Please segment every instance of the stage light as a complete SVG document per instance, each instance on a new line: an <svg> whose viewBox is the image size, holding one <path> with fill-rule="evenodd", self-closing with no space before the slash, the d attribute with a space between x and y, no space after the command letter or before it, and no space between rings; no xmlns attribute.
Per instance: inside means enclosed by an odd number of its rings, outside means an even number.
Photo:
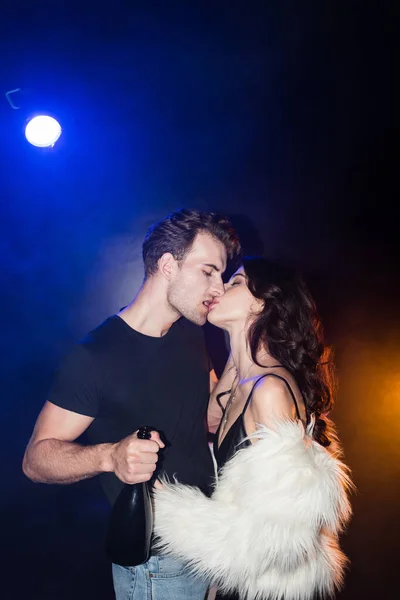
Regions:
<svg viewBox="0 0 400 600"><path fill-rule="evenodd" d="M58 140L62 132L61 127L57 120L52 117L45 115L40 115L32 118L27 124L25 130L25 136L29 143L37 147L52 147Z"/></svg>

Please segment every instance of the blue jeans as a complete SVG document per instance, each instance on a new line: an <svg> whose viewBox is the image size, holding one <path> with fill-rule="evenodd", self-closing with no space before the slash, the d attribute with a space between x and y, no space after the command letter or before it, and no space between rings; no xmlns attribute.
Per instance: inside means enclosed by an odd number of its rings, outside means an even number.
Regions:
<svg viewBox="0 0 400 600"><path fill-rule="evenodd" d="M182 564L167 556L159 555L150 557L147 563L134 567L124 567L113 564L112 566L114 587L116 600L204 600L208 587L207 582L195 577L188 572Z"/></svg>

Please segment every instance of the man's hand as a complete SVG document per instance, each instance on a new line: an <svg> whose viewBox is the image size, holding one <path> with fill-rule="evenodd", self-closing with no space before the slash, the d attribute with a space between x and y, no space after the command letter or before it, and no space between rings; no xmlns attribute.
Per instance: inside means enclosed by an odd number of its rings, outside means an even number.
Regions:
<svg viewBox="0 0 400 600"><path fill-rule="evenodd" d="M154 472L158 457L158 449L165 447L158 433L153 430L150 440L137 439L137 432L118 442L84 446L74 442L91 424L94 418L63 409L50 402L46 402L37 420L34 431L25 453L23 464L24 473L34 482L69 484L106 472L114 472L124 483L136 483L149 480Z"/></svg>
<svg viewBox="0 0 400 600"><path fill-rule="evenodd" d="M158 432L152 431L150 440L145 440L137 438L137 432L125 438L112 446L110 457L111 469L122 482L130 484L134 484L150 480L156 468L158 457L158 451L165 446L161 440Z"/></svg>

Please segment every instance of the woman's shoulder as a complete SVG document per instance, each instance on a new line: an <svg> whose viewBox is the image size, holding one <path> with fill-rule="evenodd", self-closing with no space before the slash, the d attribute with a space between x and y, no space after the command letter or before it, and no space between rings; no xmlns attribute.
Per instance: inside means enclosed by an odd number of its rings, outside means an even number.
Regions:
<svg viewBox="0 0 400 600"><path fill-rule="evenodd" d="M259 376L254 385L250 406L255 419L260 418L260 423L264 423L272 420L286 418L294 418L297 416L296 403L301 415L303 409L300 391L292 375L284 368L274 370Z"/></svg>

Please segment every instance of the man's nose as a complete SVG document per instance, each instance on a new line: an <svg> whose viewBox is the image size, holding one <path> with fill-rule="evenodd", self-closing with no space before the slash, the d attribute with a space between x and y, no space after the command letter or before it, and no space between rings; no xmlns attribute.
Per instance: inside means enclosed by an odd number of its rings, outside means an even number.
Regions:
<svg viewBox="0 0 400 600"><path fill-rule="evenodd" d="M212 289L212 294L213 292L214 297L222 296L223 295L225 291L223 281L222 283L222 279L220 282L215 282Z"/></svg>

